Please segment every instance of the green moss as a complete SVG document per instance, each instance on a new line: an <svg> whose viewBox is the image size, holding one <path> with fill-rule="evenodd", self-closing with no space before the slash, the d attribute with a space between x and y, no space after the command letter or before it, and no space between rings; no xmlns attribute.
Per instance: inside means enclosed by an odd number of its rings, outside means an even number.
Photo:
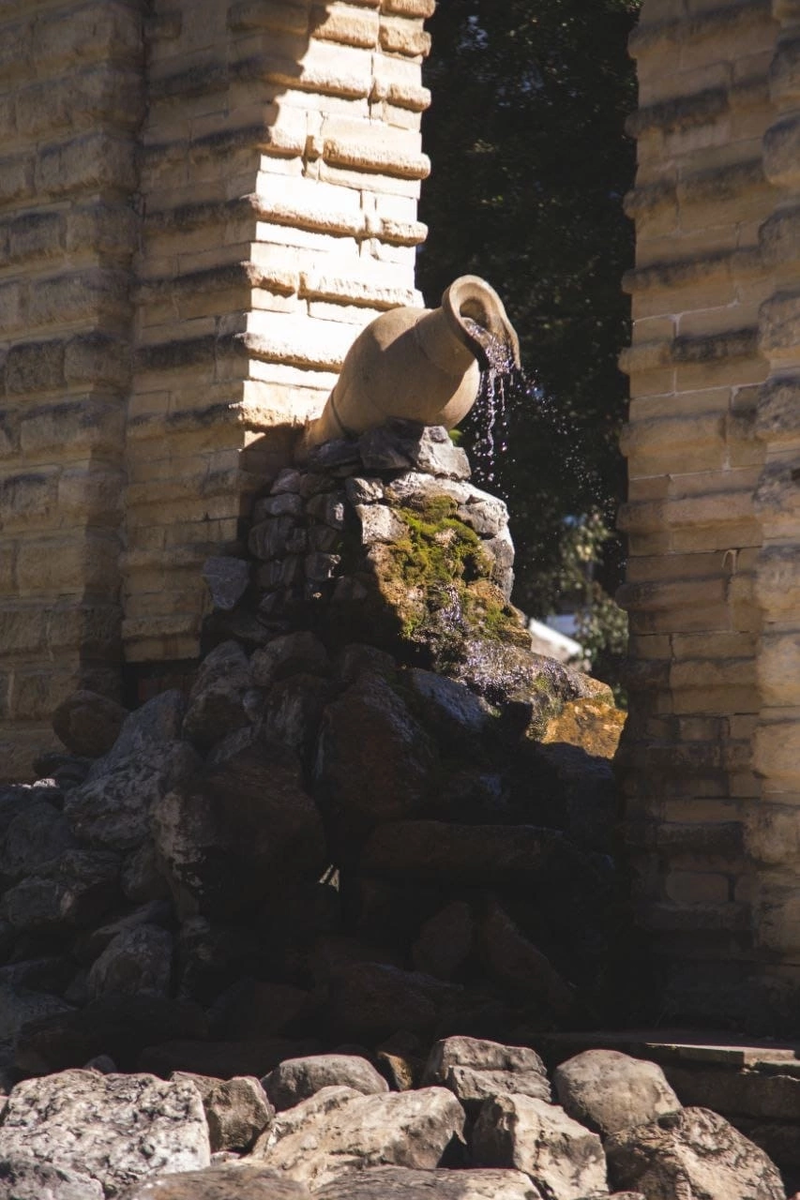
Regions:
<svg viewBox="0 0 800 1200"><path fill-rule="evenodd" d="M405 527L405 533L388 547L388 563L384 563L384 592L391 593L401 618L401 637L407 641L428 644L440 651L446 645L474 635L503 641L514 630L519 633L518 618L491 581L492 563L475 531L458 518L456 501L445 494L426 498L423 505L396 510Z"/></svg>

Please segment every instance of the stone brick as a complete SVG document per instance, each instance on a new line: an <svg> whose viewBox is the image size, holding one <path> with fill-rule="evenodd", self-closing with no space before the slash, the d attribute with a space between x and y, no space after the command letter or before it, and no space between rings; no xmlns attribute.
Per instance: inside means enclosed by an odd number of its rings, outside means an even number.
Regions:
<svg viewBox="0 0 800 1200"><path fill-rule="evenodd" d="M83 271L65 273L54 277L39 280L32 284L28 307L28 318L32 325L43 326L84 321L122 320L129 315L129 279L126 274L100 268L91 268Z"/></svg>
<svg viewBox="0 0 800 1200"><path fill-rule="evenodd" d="M33 211L11 219L5 223L7 238L7 250L5 258L8 263L17 263L51 258L61 253L63 248L63 219L61 213Z"/></svg>
<svg viewBox="0 0 800 1200"><path fill-rule="evenodd" d="M380 29L380 46L386 53L399 54L415 58L427 56L430 51L431 41L430 34L426 33L416 22L388 17L381 20Z"/></svg>
<svg viewBox="0 0 800 1200"><path fill-rule="evenodd" d="M668 898L673 902L681 904L726 905L730 898L730 884L727 876L705 872L681 871L673 871L668 875L665 886Z"/></svg>
<svg viewBox="0 0 800 1200"><path fill-rule="evenodd" d="M15 156L0 159L0 204L8 204L31 197L33 193L34 171L34 158L29 152Z"/></svg>
<svg viewBox="0 0 800 1200"><path fill-rule="evenodd" d="M54 390L62 386L64 379L64 342L55 339L51 341L18 343L10 348L6 359L5 370L6 391L11 395Z"/></svg>
<svg viewBox="0 0 800 1200"><path fill-rule="evenodd" d="M9 706L11 718L18 721L46 720L65 699L81 685L80 667L76 663L59 671L58 666L46 668L18 668L13 674Z"/></svg>
<svg viewBox="0 0 800 1200"><path fill-rule="evenodd" d="M379 13L366 9L326 8L316 6L311 9L310 18L313 37L353 46L364 47L374 47L378 45L379 27Z"/></svg>
<svg viewBox="0 0 800 1200"><path fill-rule="evenodd" d="M17 562L17 576L20 597L77 595L82 597L88 590L114 595L119 585L118 566L119 547L115 537L105 537L80 529L72 531L65 529L60 536L44 537L26 539L19 547Z"/></svg>
<svg viewBox="0 0 800 1200"><path fill-rule="evenodd" d="M112 136L103 132L91 132L76 138L64 144L47 146L41 150L36 163L36 189L57 198L81 190L110 188L133 191L139 182L136 166L136 147L134 141ZM18 192L13 196L30 194L30 186L26 192ZM4 173L0 163L0 179ZM0 184L0 201L3 195Z"/></svg>
<svg viewBox="0 0 800 1200"><path fill-rule="evenodd" d="M43 12L34 25L32 46L33 57L40 67L70 64L91 61L126 60L139 63L142 55L142 26L139 11L120 0L91 0L76 7L71 6L65 11Z"/></svg>
<svg viewBox="0 0 800 1200"><path fill-rule="evenodd" d="M122 389L126 388L130 380L130 347L124 340L97 331L72 337L65 345L64 375L68 384L83 384L102 385Z"/></svg>
<svg viewBox="0 0 800 1200"><path fill-rule="evenodd" d="M16 97L17 124L21 135L27 139L38 139L50 136L62 129L76 132L107 121L119 128L135 128L141 119L144 100L139 71L125 70L111 64L102 64L61 78L47 80L21 90Z"/></svg>
<svg viewBox="0 0 800 1200"><path fill-rule="evenodd" d="M21 423L20 439L23 452L33 458L60 449L65 459L94 449L109 454L120 453L123 445L125 413L119 401L90 397L72 397L50 404L40 405L26 410Z"/></svg>

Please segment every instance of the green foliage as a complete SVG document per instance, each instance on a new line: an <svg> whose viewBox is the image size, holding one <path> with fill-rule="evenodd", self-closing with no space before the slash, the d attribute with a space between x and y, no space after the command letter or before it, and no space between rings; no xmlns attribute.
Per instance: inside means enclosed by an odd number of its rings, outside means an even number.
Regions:
<svg viewBox="0 0 800 1200"><path fill-rule="evenodd" d="M622 199L634 176L634 147L624 133L624 120L635 104L635 77L625 46L640 0L442 0L429 24L434 50L426 70L434 101L423 125L424 143L434 168L422 191L421 214L431 232L419 258L419 279L429 305L436 305L444 288L459 274L476 273L488 279L500 293L520 337L523 362L540 389L529 402L508 412L507 450L496 459L495 488L508 498L517 553L517 603L532 615L545 617L559 605L555 581L564 568L569 518L588 519L592 513L610 529L617 504L623 499L625 474L617 439L625 408L626 385L616 366L618 353L628 339L628 308L620 278L632 261L633 233L622 212ZM601 546L592 581L593 654L601 663L601 626L613 615L609 637L618 640L619 619L608 607L624 561L620 543L611 538ZM473 431L467 426L463 443L468 450Z"/></svg>

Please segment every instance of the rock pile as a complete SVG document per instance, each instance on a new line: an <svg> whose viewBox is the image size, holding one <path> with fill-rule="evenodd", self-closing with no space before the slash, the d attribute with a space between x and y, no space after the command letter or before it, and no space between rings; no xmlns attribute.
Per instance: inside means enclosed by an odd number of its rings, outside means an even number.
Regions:
<svg viewBox="0 0 800 1200"><path fill-rule="evenodd" d="M213 560L207 571L218 604L209 621L209 647L188 696L166 691L130 714L103 697L78 692L56 713L55 726L68 751L40 763L48 778L0 792L0 996L5 1046L0 1065L20 1076L77 1067L102 1054L124 1070L196 1070L209 1075L261 1074L293 1052L355 1043L382 1051L390 1078L413 1079L432 1040L456 1033L526 1042L539 1031L621 1016L620 997L631 989L615 969L625 938L624 891L611 859L616 800L608 759L547 737L572 724L592 727L605 755L621 722L602 684L526 649L525 626L507 600L511 560L504 504L465 483L466 459L443 432L398 422L351 443L323 445L305 470L285 470L257 506L250 543L257 558Z"/></svg>
<svg viewBox="0 0 800 1200"><path fill-rule="evenodd" d="M0 1127L0 1196L5 1200L157 1200L449 1200L669 1200L682 1196L716 1200L785 1200L781 1176L765 1154L712 1111L683 1108L658 1067L611 1051L591 1050L561 1065L554 1074L555 1098L541 1058L531 1049L455 1036L434 1045L418 1088L395 1091L365 1058L350 1054L286 1060L260 1081L250 1076L224 1081L175 1072L167 1082L146 1074L102 1074L98 1069L69 1071L19 1083L7 1097Z"/></svg>

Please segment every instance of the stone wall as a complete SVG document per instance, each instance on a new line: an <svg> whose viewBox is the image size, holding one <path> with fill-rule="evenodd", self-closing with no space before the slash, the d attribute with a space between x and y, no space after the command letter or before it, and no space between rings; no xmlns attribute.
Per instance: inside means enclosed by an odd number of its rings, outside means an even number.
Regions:
<svg viewBox="0 0 800 1200"><path fill-rule="evenodd" d="M110 0L53 4L8 0L0 18L0 360L0 639L3 649L0 686L0 774L26 774L52 708L81 682L111 693L119 689L120 640L119 573L125 410L132 334L133 262L139 230L133 197L137 187L136 142L145 107L142 16L138 5Z"/></svg>
<svg viewBox="0 0 800 1200"><path fill-rule="evenodd" d="M629 461L630 491L621 520L630 540L630 566L624 597L632 622L631 718L627 734L627 835L636 869L640 919L653 932L662 961L666 1014L771 1020L771 1007L786 1013L800 977L800 818L800 672L798 452L800 335L797 282L800 199L800 8L789 0L723 4L701 0L647 0L632 44L640 79L640 107L631 124L639 146L639 175L628 201L637 227L637 263L627 282L633 299L634 342L622 359L631 381L630 419L622 442Z"/></svg>
<svg viewBox="0 0 800 1200"><path fill-rule="evenodd" d="M350 342L374 314L399 304L422 303L413 282L414 251L426 233L415 217L419 184L430 166L420 148L419 120L429 98L420 81L432 0L355 0L351 3L255 0L83 0L14 0L4 5L0 38L0 253L0 352L4 373L0 443L0 626L5 653L0 685L0 777L26 777L33 752L49 742L48 717L61 698L80 684L112 694L120 689L121 662L168 672L194 660L207 597L199 566L210 553L236 548L254 490L287 461L292 430L322 406Z"/></svg>

